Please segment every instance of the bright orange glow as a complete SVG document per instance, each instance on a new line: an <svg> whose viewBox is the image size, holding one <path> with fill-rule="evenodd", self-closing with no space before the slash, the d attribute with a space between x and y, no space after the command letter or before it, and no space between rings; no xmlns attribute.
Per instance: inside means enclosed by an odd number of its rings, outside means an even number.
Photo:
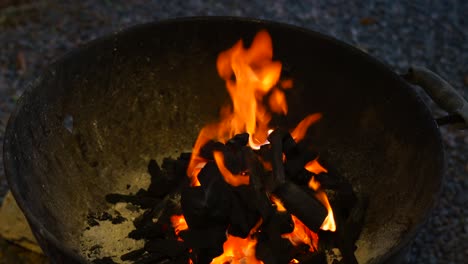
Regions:
<svg viewBox="0 0 468 264"><path fill-rule="evenodd" d="M329 171L321 165L318 161L318 158L317 158L313 160L308 162L305 166L305 169L315 174L326 173Z"/></svg>
<svg viewBox="0 0 468 264"><path fill-rule="evenodd" d="M172 215L170 221L171 219L172 226L174 229L176 235L178 236L181 231L189 229L185 219L183 215Z"/></svg>
<svg viewBox="0 0 468 264"><path fill-rule="evenodd" d="M288 109L287 110L287 106L286 99L284 93L280 90L278 89L274 89L269 99L269 105L272 111L278 113L286 114Z"/></svg>
<svg viewBox="0 0 468 264"><path fill-rule="evenodd" d="M255 234L262 223L262 219L260 219L250 232L250 234L244 239L230 235L228 235L227 241L223 245L223 254L217 257L212 260L211 264L224 264L228 263L233 264L263 264L263 262L259 260L255 257L255 249L257 242L257 240L254 234Z"/></svg>
<svg viewBox="0 0 468 264"><path fill-rule="evenodd" d="M294 229L291 233L281 234L282 238L288 239L294 246L299 246L297 245L305 244L309 246L309 251L313 252L317 250L318 246L318 235L312 231L298 219L298 218L291 214L294 225ZM280 200L276 196L271 196L270 198L272 202L276 205L277 211L282 212L286 212L286 209Z"/></svg>
<svg viewBox="0 0 468 264"><path fill-rule="evenodd" d="M310 126L315 123L319 121L322 117L322 113L317 113L309 115L300 122L292 132L291 130L291 135L296 142L300 141L304 138L305 134Z"/></svg>
<svg viewBox="0 0 468 264"><path fill-rule="evenodd" d="M216 164L224 179L227 183L233 186L248 185L250 180L250 176L239 175L235 175L228 170L225 166L223 153L219 151L215 151L213 154Z"/></svg>
<svg viewBox="0 0 468 264"><path fill-rule="evenodd" d="M321 229L324 230L332 231L332 232L336 231L336 225L334 217L332 208L329 202L328 198L326 194L323 190L320 190L320 183L312 176L308 184L308 186L312 189L316 191L315 197L325 206L328 212L327 216L321 226Z"/></svg>

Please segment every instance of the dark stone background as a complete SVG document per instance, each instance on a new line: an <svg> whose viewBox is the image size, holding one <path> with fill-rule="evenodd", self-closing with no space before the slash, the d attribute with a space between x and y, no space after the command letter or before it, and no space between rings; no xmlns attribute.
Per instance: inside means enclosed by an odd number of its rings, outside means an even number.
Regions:
<svg viewBox="0 0 468 264"><path fill-rule="evenodd" d="M416 64L428 67L453 84L465 97L468 90L468 1L462 0L427 1L385 0L368 1L324 0L280 0L276 1L246 0L237 1L167 0L144 1L140 0L104 0L98 1L84 0L80 1L26 0L18 1L0 0L0 136L3 140L4 129L10 113L28 81L39 74L42 69L55 58L89 40L135 24L182 16L217 15L248 16L290 23L325 33L358 47L388 64L398 72L404 72L409 65ZM441 199L430 218L419 233L412 247L408 262L413 263L466 263L468 256L468 177L468 134L451 128L442 128L442 135L446 147L448 167ZM0 263L42 263L46 260L31 255L0 240ZM2 167L0 168L0 198L8 191ZM444 113L428 101L437 117Z"/></svg>

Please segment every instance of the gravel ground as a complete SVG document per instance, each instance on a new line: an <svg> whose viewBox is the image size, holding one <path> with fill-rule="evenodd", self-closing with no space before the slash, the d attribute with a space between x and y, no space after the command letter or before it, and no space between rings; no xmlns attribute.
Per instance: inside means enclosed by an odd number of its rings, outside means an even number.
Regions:
<svg viewBox="0 0 468 264"><path fill-rule="evenodd" d="M228 1L177 0L141 1L137 0L101 1L65 1L39 0L17 6L0 9L0 134L2 138L8 117L27 82L56 57L94 38L134 24L174 17L200 15L227 15L256 17L290 23L325 33L352 44L379 58L399 72L403 72L411 64L423 65L433 70L449 81L465 96L468 90L468 1L460 0L432 1L380 0L368 1L320 0L299 1L289 0L268 1L254 0ZM465 263L468 258L468 211L464 206L468 201L468 134L449 128L443 128L442 133L446 148L448 168L440 202L419 234L411 250L409 263ZM0 170L0 198L7 190L2 168ZM432 106L435 115L443 114L436 107Z"/></svg>

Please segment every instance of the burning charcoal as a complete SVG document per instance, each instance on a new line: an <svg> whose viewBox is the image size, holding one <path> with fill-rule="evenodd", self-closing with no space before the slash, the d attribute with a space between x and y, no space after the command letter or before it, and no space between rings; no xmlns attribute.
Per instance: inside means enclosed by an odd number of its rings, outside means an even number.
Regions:
<svg viewBox="0 0 468 264"><path fill-rule="evenodd" d="M200 150L200 154L199 154L201 157L211 161L214 160L213 153L215 151L222 151L225 149L225 145L223 143L211 140L210 139Z"/></svg>
<svg viewBox="0 0 468 264"><path fill-rule="evenodd" d="M146 251L143 247L142 249L138 249L130 252L123 255L122 255L120 259L123 261L132 261L136 260L142 256Z"/></svg>
<svg viewBox="0 0 468 264"><path fill-rule="evenodd" d="M224 152L223 151L224 160L224 164L228 170L234 174L241 174L241 173L246 171L246 163L245 158L242 151L238 149L236 150L226 148Z"/></svg>
<svg viewBox="0 0 468 264"><path fill-rule="evenodd" d="M272 160L271 144L265 144L260 147L260 149L256 150L255 151L256 154L261 157L262 160L266 162L271 162Z"/></svg>
<svg viewBox="0 0 468 264"><path fill-rule="evenodd" d="M161 199L167 195L175 191L176 188L180 186L180 184L183 180L187 180L186 173L189 161L184 159L179 158L178 160L171 159L166 157L163 161L161 173L159 174L152 173L156 176L151 178L151 182L148 191L148 196L157 198ZM148 167L155 166L154 162L149 162L154 164ZM157 171L154 167L153 171Z"/></svg>
<svg viewBox="0 0 468 264"><path fill-rule="evenodd" d="M283 145L283 152L288 160L297 157L299 154L299 150L297 144L292 137L290 133L285 132L284 135L282 143Z"/></svg>
<svg viewBox="0 0 468 264"><path fill-rule="evenodd" d="M191 158L192 154L191 152L182 152L179 157L178 159L180 160L189 162Z"/></svg>
<svg viewBox="0 0 468 264"><path fill-rule="evenodd" d="M270 225L274 226L279 230L277 231L281 234L291 233L294 229L294 223L291 216L292 215L287 212L275 212L274 216L270 218L271 223L269 223Z"/></svg>
<svg viewBox="0 0 468 264"><path fill-rule="evenodd" d="M183 231L180 234L184 241L197 257L196 263L210 263L213 258L218 256L222 254L223 250L223 245L226 240L226 233L227 225L222 226L209 227L204 229L191 229Z"/></svg>
<svg viewBox="0 0 468 264"><path fill-rule="evenodd" d="M184 244L183 242L177 240L163 239L153 239L145 243L145 250L149 252L154 252L162 254L166 256L172 257L176 257L180 255L185 253L188 249Z"/></svg>
<svg viewBox="0 0 468 264"><path fill-rule="evenodd" d="M203 227L206 225L207 217L206 203L205 198L205 194L204 190L200 187L191 187L186 189L182 191L181 198L181 202L182 210L188 225L191 228Z"/></svg>
<svg viewBox="0 0 468 264"><path fill-rule="evenodd" d="M231 202L232 202L230 221L230 225L227 233L237 237L246 238L250 231L255 225L259 221L260 215L255 205L252 201L256 199L255 192L250 186L240 186L236 187L233 187Z"/></svg>
<svg viewBox="0 0 468 264"><path fill-rule="evenodd" d="M220 225L218 226L210 227L198 229L190 229L181 231L180 236L189 247L195 249L201 249L214 248L212 249L220 248L222 249L223 244L226 240L226 231L227 225Z"/></svg>
<svg viewBox="0 0 468 264"><path fill-rule="evenodd" d="M239 148L247 145L247 144L249 140L249 134L247 133L242 133L236 135L232 138L226 143L227 146L233 148Z"/></svg>
<svg viewBox="0 0 468 264"><path fill-rule="evenodd" d="M274 232L265 231L267 232L259 232L258 236L256 248L256 257L261 260L266 264L278 264L289 263L290 259L290 254L292 247L289 241L286 239L281 238L278 232L272 231Z"/></svg>
<svg viewBox="0 0 468 264"><path fill-rule="evenodd" d="M223 224L228 222L231 210L231 191L230 187L224 180L215 163L213 162L208 162L199 174L199 178L201 185L201 187L188 188L182 192L182 198L181 202L184 215L190 228L199 228L206 227L214 223Z"/></svg>
<svg viewBox="0 0 468 264"><path fill-rule="evenodd" d="M198 177L205 194L205 201L207 209L211 218L217 219L222 222L227 221L230 213L231 200L230 191L230 187L225 181L219 170L216 165L215 162L211 161L206 164L199 174Z"/></svg>
<svg viewBox="0 0 468 264"><path fill-rule="evenodd" d="M274 193L282 202L287 210L292 214L293 214L305 224L308 228L314 232L318 231L327 215L327 210L320 202L303 190L296 185L290 182L286 182L279 187L277 189Z"/></svg>

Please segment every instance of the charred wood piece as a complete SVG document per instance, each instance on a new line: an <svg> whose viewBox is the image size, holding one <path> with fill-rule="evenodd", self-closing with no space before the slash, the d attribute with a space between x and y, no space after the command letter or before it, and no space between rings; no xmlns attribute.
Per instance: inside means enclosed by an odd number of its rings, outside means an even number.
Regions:
<svg viewBox="0 0 468 264"><path fill-rule="evenodd" d="M282 202L287 210L292 214L293 214L305 224L312 231L317 233L327 215L327 209L316 199L300 188L296 185L290 182L286 182L276 189L274 193Z"/></svg>

